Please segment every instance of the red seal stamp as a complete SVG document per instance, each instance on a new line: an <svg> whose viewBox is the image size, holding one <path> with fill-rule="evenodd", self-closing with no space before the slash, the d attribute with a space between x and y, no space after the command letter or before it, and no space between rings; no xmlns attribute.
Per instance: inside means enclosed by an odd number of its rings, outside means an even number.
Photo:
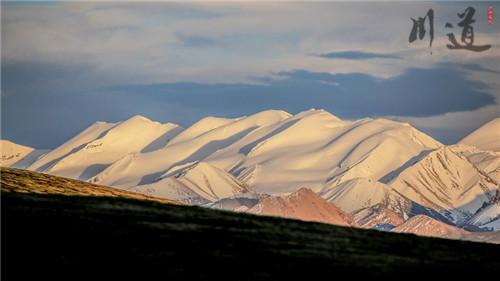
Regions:
<svg viewBox="0 0 500 281"><path fill-rule="evenodd" d="M487 19L488 25L492 25L494 20L494 11L493 6L489 5L491 6L488 6L487 11Z"/></svg>

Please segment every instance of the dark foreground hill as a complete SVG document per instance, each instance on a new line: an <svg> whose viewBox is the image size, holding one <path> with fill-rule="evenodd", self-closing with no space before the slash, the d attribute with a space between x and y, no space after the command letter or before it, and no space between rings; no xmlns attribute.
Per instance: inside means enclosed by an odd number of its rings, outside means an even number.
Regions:
<svg viewBox="0 0 500 281"><path fill-rule="evenodd" d="M405 279L414 277L461 276L487 277L500 273L500 245L430 238L283 219L242 214L121 197L65 195L34 191L41 188L50 189L66 180L57 177L10 169L2 169L2 280L25 280L29 275L39 280L92 278L98 280L106 277L147 280L154 275L161 280L296 280L300 278L338 279L362 275L389 276ZM23 193L11 187L16 184L25 187Z"/></svg>

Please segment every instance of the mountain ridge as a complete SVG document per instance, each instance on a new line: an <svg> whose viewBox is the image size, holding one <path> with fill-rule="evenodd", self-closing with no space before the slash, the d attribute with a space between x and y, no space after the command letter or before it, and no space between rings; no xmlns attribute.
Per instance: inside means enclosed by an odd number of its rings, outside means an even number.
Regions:
<svg viewBox="0 0 500 281"><path fill-rule="evenodd" d="M491 151L500 152L500 145L497 140L500 139L500 116L494 119L487 122L477 129L472 132L461 140L458 142L461 144L466 144L471 145L483 150L487 150Z"/></svg>
<svg viewBox="0 0 500 281"><path fill-rule="evenodd" d="M479 218L491 218L495 205L495 195L500 189L497 178L500 173L500 152L486 150L462 143L446 146L408 124L382 118L353 120L343 120L324 110L311 109L294 115L278 110L268 110L237 118L206 117L186 128L170 123L162 124L141 116L135 116L118 123L97 122L63 144L34 161L28 169L111 186L127 191L213 208L260 213L268 206L268 214L307 220L316 220L327 217L320 214L335 213L330 205L349 216L358 216L347 220L350 225L358 223L362 227L388 230L418 215L425 215L440 222L476 231L496 229L496 223ZM484 125L475 135L492 136L487 131L490 126ZM310 191L296 197L304 187ZM498 143L498 139L488 139L488 144ZM316 215L311 210L310 205L316 205Z"/></svg>

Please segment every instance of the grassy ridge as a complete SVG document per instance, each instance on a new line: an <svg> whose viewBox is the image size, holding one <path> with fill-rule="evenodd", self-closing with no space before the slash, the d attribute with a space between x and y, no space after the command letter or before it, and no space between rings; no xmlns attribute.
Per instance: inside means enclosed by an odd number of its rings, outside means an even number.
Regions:
<svg viewBox="0 0 500 281"><path fill-rule="evenodd" d="M340 278L341 274L358 275L390 275L403 278L429 274L451 276L481 275L500 272L500 246L488 244L428 238L329 225L242 214L121 197L100 197L10 192L5 192L6 180L2 172L2 277L17 277L31 275L61 279L73 277L131 277L137 275L143 278L155 274L166 280L226 280L268 280L322 277L326 279ZM18 175L16 181L23 181L23 175Z"/></svg>
<svg viewBox="0 0 500 281"><path fill-rule="evenodd" d="M2 167L0 170L1 175L0 180L2 192L34 193L39 194L55 194L71 196L98 196L119 197L155 201L163 203L176 204L181 204L178 202L149 196L109 187L89 183L77 180L49 175L20 169Z"/></svg>

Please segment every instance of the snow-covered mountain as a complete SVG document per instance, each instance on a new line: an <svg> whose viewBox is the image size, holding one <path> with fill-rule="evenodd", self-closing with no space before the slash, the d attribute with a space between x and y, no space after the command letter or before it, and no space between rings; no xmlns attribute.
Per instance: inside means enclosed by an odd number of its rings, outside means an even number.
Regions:
<svg viewBox="0 0 500 281"><path fill-rule="evenodd" d="M246 212L259 203L261 199L268 197L270 195L250 193L244 193L236 196L224 198L219 200L215 202L211 202L202 206L206 207L221 210L226 210L240 212Z"/></svg>
<svg viewBox="0 0 500 281"><path fill-rule="evenodd" d="M477 227L490 229L496 231L500 231L500 202L497 202L487 205L482 208L473 216L467 221L467 224L477 226Z"/></svg>
<svg viewBox="0 0 500 281"><path fill-rule="evenodd" d="M43 172L48 171L51 167L64 158L81 149L87 144L103 135L116 124L103 122L96 122L86 129L71 139L56 148L48 153L28 167L31 171L32 170Z"/></svg>
<svg viewBox="0 0 500 281"><path fill-rule="evenodd" d="M422 236L426 236L443 238L454 239L460 239L474 241L487 242L500 244L500 232L469 232L451 225L446 224L424 215L419 215L411 218L404 223L392 229L392 232L403 233L410 233Z"/></svg>
<svg viewBox="0 0 500 281"><path fill-rule="evenodd" d="M135 186L128 190L162 198L168 198L186 203L203 204L238 195L249 193L250 189L244 184L225 171L204 162L197 162L180 171L169 171L159 177L153 183Z"/></svg>
<svg viewBox="0 0 500 281"><path fill-rule="evenodd" d="M362 209L371 207L377 205L382 205L396 213L401 217L406 219L410 216L413 202L396 191L390 186L374 180L365 178L355 178L334 186L328 185L320 192L320 195L328 201L334 204L346 212L352 213Z"/></svg>
<svg viewBox="0 0 500 281"><path fill-rule="evenodd" d="M67 177L86 180L96 175L107 167L125 156L135 153L146 153L161 148L172 138L180 132L181 128L177 125L169 123L165 124L158 123L141 116L135 116L125 121L115 124L100 122L94 124L78 135L33 164L30 169Z"/></svg>
<svg viewBox="0 0 500 281"><path fill-rule="evenodd" d="M274 216L297 219L307 221L312 221L328 223L340 225L352 225L353 221L350 215L344 212L334 205L327 202L325 200L309 189L305 188L302 188L286 196L271 196L261 199L260 202L246 212L262 215Z"/></svg>
<svg viewBox="0 0 500 281"><path fill-rule="evenodd" d="M500 152L491 151L487 151L481 150L473 146L458 144L457 145L449 146L452 150L464 156L473 164L478 168L484 172L491 178L500 183Z"/></svg>
<svg viewBox="0 0 500 281"><path fill-rule="evenodd" d="M170 141L164 148L146 153L138 153L124 157L111 165L95 177L93 181L100 184L124 187L131 187L139 185L152 183L156 180L157 176L162 175L168 171L179 169L186 165L198 161L202 161L229 172L227 167L213 161L209 161L209 156L221 150L225 150L249 135L254 132L289 117L288 113L280 111L265 111L245 118L241 118L230 121L210 118L208 119L203 119L178 135L179 139L175 138ZM205 127L207 131L201 130Z"/></svg>
<svg viewBox="0 0 500 281"><path fill-rule="evenodd" d="M0 140L0 149L1 155L0 162L0 166L5 167L25 168L30 165L34 162L40 157L48 151L45 150L36 149L18 144L12 142L7 140Z"/></svg>
<svg viewBox="0 0 500 281"><path fill-rule="evenodd" d="M492 151L500 146L498 135L498 118L480 128L456 145L445 146L408 124L384 119L342 120L323 110L312 109L293 115L279 110L269 110L238 118L206 117L185 129L172 123L161 124L138 115L119 123L97 122L67 142L37 159L21 162L33 170L120 188L126 190L213 208L262 214L387 230L404 225L415 217L420 218L412 227L413 231L421 227L423 232L428 225L442 225L423 221L422 214L447 226L451 224L469 229L498 229L497 208L495 194L499 194L500 151ZM6 161L14 161L12 155L32 155L33 149L11 146L13 152L4 154Z"/></svg>
<svg viewBox="0 0 500 281"><path fill-rule="evenodd" d="M500 118L495 118L474 131L464 138L458 143L462 144L471 145L483 150L491 151L500 152Z"/></svg>
<svg viewBox="0 0 500 281"><path fill-rule="evenodd" d="M113 163L94 178L94 182L112 186L131 187L152 182L155 178L148 175L158 175L196 161L202 161L229 172L258 192L270 194L281 194L293 192L305 185L315 191L322 190L326 182L339 183L358 177L366 177L378 180L424 151L437 148L441 144L406 124L382 119L365 119L353 122L343 121L323 110L310 110L293 116L283 111L264 111L251 116L234 119L205 118L184 131L170 141L164 148L148 153L139 153L125 157Z"/></svg>
<svg viewBox="0 0 500 281"><path fill-rule="evenodd" d="M393 232L406 233L411 233L424 236L439 237L458 239L463 238L467 232L461 229L451 225L446 224L442 222L436 220L424 215L418 215L411 218L404 223L396 227L392 230Z"/></svg>
<svg viewBox="0 0 500 281"><path fill-rule="evenodd" d="M364 208L352 213L353 220L355 221L357 225L364 228L384 230L390 230L399 225L403 224L405 220L398 214L384 205L382 204L377 204L370 207Z"/></svg>
<svg viewBox="0 0 500 281"><path fill-rule="evenodd" d="M462 224L480 208L483 204L491 201L495 195L496 191L499 187L498 183L479 170L464 157L456 153L448 147L443 147L429 153L414 164L403 170L393 179L388 184L401 194L413 201L423 206L436 210L451 221L458 224Z"/></svg>

